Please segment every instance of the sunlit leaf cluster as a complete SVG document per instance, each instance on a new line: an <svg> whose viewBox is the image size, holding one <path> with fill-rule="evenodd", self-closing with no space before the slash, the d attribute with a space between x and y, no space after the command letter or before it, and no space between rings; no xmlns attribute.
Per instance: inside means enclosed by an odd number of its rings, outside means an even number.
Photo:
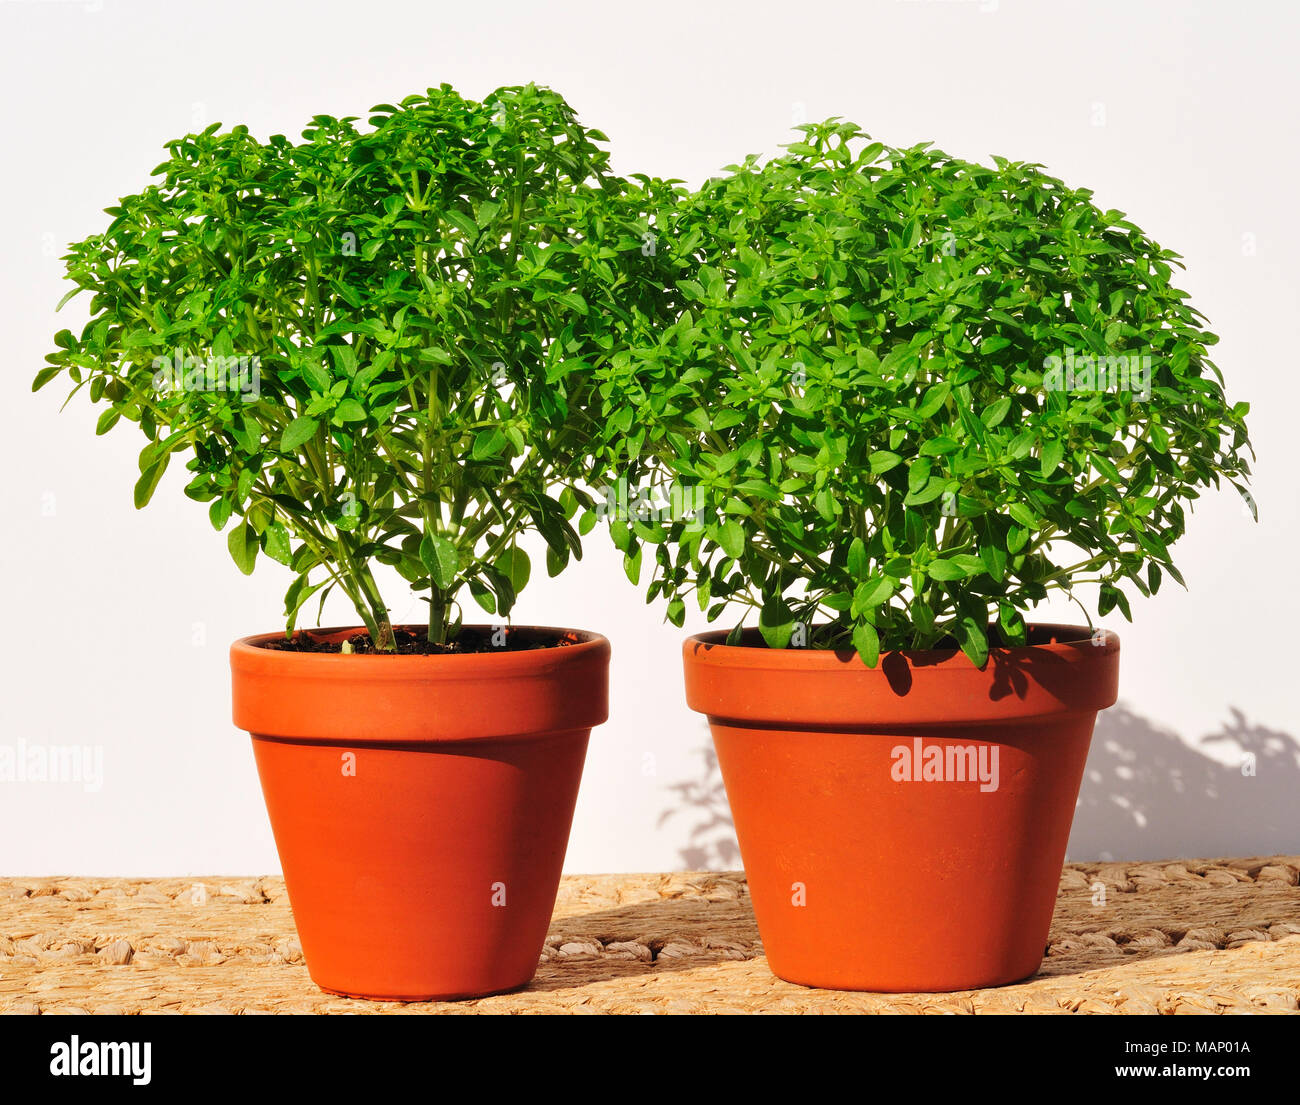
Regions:
<svg viewBox="0 0 1300 1105"><path fill-rule="evenodd" d="M260 142L244 127L212 128L171 142L154 184L112 206L107 230L71 247L66 260L73 291L89 294L89 319L77 334L63 329L35 387L60 374L104 408L97 431L132 422L145 437L134 499L144 506L174 458L189 468L188 495L204 503L244 573L263 555L292 567L285 612L291 628L309 599L319 604L334 587L348 595L381 650L393 644L388 608L376 582L374 564L391 565L429 604L429 637L440 642L455 634L467 594L492 615L506 617L533 570L518 537L530 529L544 537L551 574L582 553L573 519L591 500L580 478L589 472L598 366L628 346L628 334L665 324L668 289L649 241L656 182L623 180L610 171L602 133L582 128L561 96L533 86L499 89L479 104L444 87L373 109L369 120L316 116L297 142L280 135ZM242 376L215 374L212 364L241 366Z"/></svg>
<svg viewBox="0 0 1300 1105"><path fill-rule="evenodd" d="M1024 642L1026 612L1056 591L1092 612L1130 614L1129 592L1154 593L1167 576L1183 582L1169 554L1200 491L1227 481L1242 489L1249 474L1245 403L1230 403L1208 350L1217 340L1174 282L1178 256L1154 243L1120 211L1098 209L1087 190L1069 188L1037 166L998 159L989 167L951 158L930 146L889 149L846 122L807 126L785 155L766 162L752 158L678 201L662 253L683 306L667 327L651 326L597 368L607 427L600 462L643 485L703 488L703 519L616 519L612 529L630 570L680 625L689 602L736 625L756 625L769 645L853 648L871 666L883 650L956 646L982 664L990 646Z"/></svg>

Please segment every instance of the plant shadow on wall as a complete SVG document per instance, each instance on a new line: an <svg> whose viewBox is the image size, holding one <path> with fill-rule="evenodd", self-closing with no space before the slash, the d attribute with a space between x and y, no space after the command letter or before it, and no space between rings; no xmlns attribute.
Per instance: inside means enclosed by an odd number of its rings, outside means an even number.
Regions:
<svg viewBox="0 0 1300 1105"><path fill-rule="evenodd" d="M676 804L660 813L657 825L660 830L674 820L679 826L684 818L690 821L686 845L677 849L683 870L739 870L742 865L729 805L715 751L711 743L697 750L703 758L704 768L700 776L673 784L666 788L677 796ZM705 724L702 728L707 737L708 728Z"/></svg>
<svg viewBox="0 0 1300 1105"><path fill-rule="evenodd" d="M1265 855L1286 849L1300 837L1300 817L1294 796L1300 791L1300 745L1291 734L1252 723L1241 709L1229 707L1230 719L1194 743L1136 714L1121 702L1098 717L1067 854L1069 859L1151 859Z"/></svg>
<svg viewBox="0 0 1300 1105"><path fill-rule="evenodd" d="M1067 854L1068 860L1128 860L1270 855L1300 839L1300 816L1294 798L1300 791L1300 743L1291 734L1252 723L1241 709L1230 707L1230 719L1194 744L1133 712L1122 702L1098 715ZM658 827L687 824L686 843L677 849L682 870L736 870L742 866L725 790L712 745L698 749L704 765L700 775L668 786L677 801L659 815Z"/></svg>

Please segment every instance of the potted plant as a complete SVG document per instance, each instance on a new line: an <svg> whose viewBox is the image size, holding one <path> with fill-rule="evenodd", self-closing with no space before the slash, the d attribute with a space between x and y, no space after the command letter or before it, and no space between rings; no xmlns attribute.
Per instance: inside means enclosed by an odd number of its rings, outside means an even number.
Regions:
<svg viewBox="0 0 1300 1105"><path fill-rule="evenodd" d="M690 637L684 648L687 703L709 717L765 950L775 974L803 985L888 991L948 990L1001 984L1032 974L1041 960L1095 713L1116 701L1119 640L1089 615L1130 614L1127 588L1149 595L1177 573L1169 552L1200 489L1228 480L1244 492L1247 404L1229 404L1207 348L1216 340L1171 280L1175 259L1123 216L1025 163L968 164L926 146L889 150L848 123L809 126L785 156L761 164L752 158L682 200L663 251L688 309L599 368L606 411L639 428L636 441L608 433L602 456L663 508L613 520L614 539L678 626L690 600L712 620L737 610L734 628ZM1032 624L1025 614L1053 594L1075 601L1088 625Z"/></svg>
<svg viewBox="0 0 1300 1105"><path fill-rule="evenodd" d="M72 247L66 262L74 290L90 292L90 317L78 335L64 329L34 388L63 373L105 408L97 432L131 421L145 433L135 505L147 503L173 456L187 456L189 497L204 503L243 573L263 555L290 568L286 632L250 636L232 645L234 721L250 733L307 965L323 989L383 999L453 998L517 988L533 977L553 907L590 728L606 719L609 643L596 633L505 624L533 569L519 538L540 533L551 575L582 553L572 517L592 499L577 483L592 426L591 369L620 345L620 333L664 302L664 285L647 250L642 189L611 174L599 132L585 130L559 95L534 86L500 89L478 104L445 87L374 109L364 129L352 118L315 117L298 142L214 127L171 143L157 183L113 206L108 229ZM393 625L375 566L389 566L429 605L426 625ZM300 612L337 589L353 603L361 626L295 632ZM464 624L468 596L498 624Z"/></svg>

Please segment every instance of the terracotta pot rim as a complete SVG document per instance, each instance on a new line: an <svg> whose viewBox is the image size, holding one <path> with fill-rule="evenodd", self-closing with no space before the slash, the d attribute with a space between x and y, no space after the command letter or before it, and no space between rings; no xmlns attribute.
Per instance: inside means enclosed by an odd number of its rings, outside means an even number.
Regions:
<svg viewBox="0 0 1300 1105"><path fill-rule="evenodd" d="M856 665L855 674L881 673L883 664L890 657L902 659L911 667L980 670L970 660L960 649L902 650L883 652L875 670L865 668L852 650L797 648L773 649L765 646L725 644L728 630L715 630L692 635L683 642L683 654L688 663L700 663L756 670L834 672L851 663ZM990 660L1017 660L1048 654L1065 657L1076 654L1081 646L1087 647L1090 654L1100 656L1117 650L1121 641L1115 631L1104 629L1100 644L1095 643L1092 630L1087 627L1062 623L1028 623L1028 629L1057 638L1045 643L1008 648L996 647L990 649Z"/></svg>
<svg viewBox="0 0 1300 1105"><path fill-rule="evenodd" d="M310 741L375 745L387 743L443 744L447 742L534 739L556 733L590 728L608 719L607 671L612 648L602 635L583 631L545 627L515 627L522 630L565 635L579 642L568 646L515 651L427 656L284 652L258 646L282 634L264 634L237 640L229 650L232 679L232 715L235 725L259 738L296 738ZM342 636L357 632L354 628L333 628L320 632Z"/></svg>
<svg viewBox="0 0 1300 1105"><path fill-rule="evenodd" d="M599 633L565 627L517 625L510 627L513 631L572 639L575 643L566 646L512 651L434 655L404 655L291 652L263 648L264 643L283 638L283 632L260 633L238 639L230 646L230 661L243 669L274 670L285 677L345 674L350 678L406 680L416 678L422 681L433 679L511 679L576 661L610 648L608 640ZM312 637L341 638L367 632L364 626L311 628ZM394 630L424 631L425 625L397 624ZM492 630L492 625L469 624L466 629Z"/></svg>
<svg viewBox="0 0 1300 1105"><path fill-rule="evenodd" d="M869 669L849 650L778 649L724 644L725 633L698 634L683 643L687 706L714 719L728 719L768 727L802 729L851 727L857 731L1019 722L1038 717L1094 712L1115 703L1118 691L1119 636L1108 631L1097 639L1084 627L1043 623L1032 626L1042 644L992 649L984 667L976 667L960 650L897 651L883 654L877 666Z"/></svg>

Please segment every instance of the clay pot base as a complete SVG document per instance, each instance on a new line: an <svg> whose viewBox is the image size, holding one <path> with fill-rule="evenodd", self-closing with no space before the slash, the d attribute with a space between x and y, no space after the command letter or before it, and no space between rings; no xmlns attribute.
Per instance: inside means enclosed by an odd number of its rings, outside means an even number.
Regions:
<svg viewBox="0 0 1300 1105"><path fill-rule="evenodd" d="M879 992L946 992L1009 984L1034 974L1041 963L1096 713L1116 700L1119 644L1113 634L1093 639L1085 628L1041 625L1034 630L1042 645L994 651L983 671L958 652L898 653L874 670L836 653L724 645L722 633L688 639L684 651L688 705L708 716L768 965L777 977L808 987Z"/></svg>
<svg viewBox="0 0 1300 1105"><path fill-rule="evenodd" d="M534 630L570 642L566 647L440 656L387 656L281 651L260 647L266 637L246 639L232 646L235 723L249 733L303 953L313 980L328 992L375 1001L455 1000L520 989L535 975L554 905L591 727L607 717L608 641L572 630ZM356 630L326 631L342 640Z"/></svg>
<svg viewBox="0 0 1300 1105"><path fill-rule="evenodd" d="M397 996L349 992L323 985L313 978L313 982L322 992L344 998L398 1004L433 1002L453 1002L518 992L526 989L533 979L531 977L514 986L480 992L466 992L446 994L421 994L410 996Z"/></svg>

